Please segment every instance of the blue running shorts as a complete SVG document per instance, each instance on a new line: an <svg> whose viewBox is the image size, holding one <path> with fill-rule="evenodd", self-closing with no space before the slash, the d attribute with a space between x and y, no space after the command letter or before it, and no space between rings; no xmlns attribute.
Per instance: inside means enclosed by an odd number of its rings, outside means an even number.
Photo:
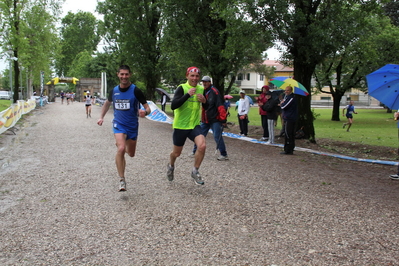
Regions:
<svg viewBox="0 0 399 266"><path fill-rule="evenodd" d="M126 140L130 139L135 140L137 140L138 133L138 129L133 129L126 127L123 125L116 122L113 122L113 130L114 134L118 133L122 133L126 135Z"/></svg>

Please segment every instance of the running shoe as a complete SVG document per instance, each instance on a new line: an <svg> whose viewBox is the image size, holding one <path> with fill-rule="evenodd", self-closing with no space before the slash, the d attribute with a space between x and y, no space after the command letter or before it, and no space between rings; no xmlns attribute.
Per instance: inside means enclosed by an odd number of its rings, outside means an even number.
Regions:
<svg viewBox="0 0 399 266"><path fill-rule="evenodd" d="M203 181L201 176L199 172L197 171L192 171L191 176L194 180L195 183L199 185L204 185L204 181Z"/></svg>
<svg viewBox="0 0 399 266"><path fill-rule="evenodd" d="M222 161L229 160L228 156L226 155L227 156L221 155L217 158L217 160Z"/></svg>
<svg viewBox="0 0 399 266"><path fill-rule="evenodd" d="M259 140L262 141L267 141L269 139L267 137L263 137Z"/></svg>
<svg viewBox="0 0 399 266"><path fill-rule="evenodd" d="M168 164L167 167L167 177L169 181L173 181L174 177L174 167L170 166L170 164Z"/></svg>
<svg viewBox="0 0 399 266"><path fill-rule="evenodd" d="M346 126L346 123L343 123L343 128L347 127Z"/></svg>
<svg viewBox="0 0 399 266"><path fill-rule="evenodd" d="M122 191L126 191L126 184L125 180L121 180L120 182L120 186L119 191L122 192Z"/></svg>
<svg viewBox="0 0 399 266"><path fill-rule="evenodd" d="M393 174L395 175L390 175L390 178L393 180L399 180L399 175L397 174Z"/></svg>

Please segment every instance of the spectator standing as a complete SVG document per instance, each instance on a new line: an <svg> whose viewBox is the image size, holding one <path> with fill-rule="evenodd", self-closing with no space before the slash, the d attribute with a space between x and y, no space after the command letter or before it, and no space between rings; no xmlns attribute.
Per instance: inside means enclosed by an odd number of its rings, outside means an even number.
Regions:
<svg viewBox="0 0 399 266"><path fill-rule="evenodd" d="M175 92L171 105L171 109L174 110L173 131L173 149L170 155L170 161L167 167L167 177L169 181L173 181L176 159L180 156L187 138L194 142L197 148L194 158L194 165L190 175L194 180L196 184L204 185L204 182L199 172L199 169L204 157L206 147L204 135L201 134L200 119L201 121L201 103L205 105L206 101L204 94L204 88L198 84L200 77L200 69L196 67L189 67L186 72L187 82L179 85Z"/></svg>
<svg viewBox="0 0 399 266"><path fill-rule="evenodd" d="M263 131L263 135L260 141L265 141L269 139L268 122L267 110L266 112L262 107L267 101L266 93L270 90L269 86L265 85L262 87L262 91L259 97L255 97L255 101L256 99L259 107L259 113L261 117L261 124Z"/></svg>
<svg viewBox="0 0 399 266"><path fill-rule="evenodd" d="M398 131L398 140L399 138L399 120L398 122L399 118L399 112L395 112L394 115L394 120L397 121ZM399 164L398 167L397 174L391 175L390 176L391 179L394 180L399 180ZM398 149L398 156L399 154L399 147Z"/></svg>
<svg viewBox="0 0 399 266"><path fill-rule="evenodd" d="M266 103L262 105L262 109L266 111L267 113L267 121L269 137L267 144L274 144L275 139L274 134L275 121L277 118L277 110L278 102L277 100L272 98L272 93L269 91L266 92L266 96L267 100Z"/></svg>
<svg viewBox="0 0 399 266"><path fill-rule="evenodd" d="M166 105L167 99L167 98L166 94L162 92L161 99L161 107L163 112L165 112Z"/></svg>
<svg viewBox="0 0 399 266"><path fill-rule="evenodd" d="M216 143L216 149L220 151L220 155L216 160L223 161L229 159L227 153L226 148L222 134L223 128L226 124L226 112L220 93L212 84L210 76L204 76L202 79L206 101L206 103L202 104L201 127L201 131L205 138L211 128L212 130L214 139ZM197 148L194 143L193 156L195 153Z"/></svg>
<svg viewBox="0 0 399 266"><path fill-rule="evenodd" d="M229 111L231 106L230 100L226 98L224 102L224 106L226 113L227 116L231 116L230 115Z"/></svg>
<svg viewBox="0 0 399 266"><path fill-rule="evenodd" d="M126 165L125 152L131 157L135 156L139 124L138 117L144 117L149 114L150 114L151 110L142 91L130 82L131 72L130 67L126 65L123 65L119 67L117 74L120 84L112 89L109 93L108 97L101 110L101 114L97 124L101 126L104 122L104 118L110 107L111 103L113 103L114 114L113 125L113 130L117 148L117 152L115 157L115 161L120 183L119 191L126 191L125 169ZM145 110L140 109L140 104L142 104Z"/></svg>
<svg viewBox="0 0 399 266"><path fill-rule="evenodd" d="M281 108L285 126L285 134L284 151L280 154L292 155L295 147L295 126L298 115L297 105L297 101L293 93L293 89L290 85L285 88L285 97L280 103Z"/></svg>
<svg viewBox="0 0 399 266"><path fill-rule="evenodd" d="M240 93L240 98L238 102L237 103L237 112L238 120L240 128L240 135L247 136L248 134L248 115L250 107L250 103L247 97L246 96L245 91L241 90Z"/></svg>
<svg viewBox="0 0 399 266"><path fill-rule="evenodd" d="M355 111L354 102L353 100L350 100L349 105L348 105L344 108L343 109L342 114L347 117L348 121L348 122L343 124L343 128L345 128L348 124L348 127L346 131L349 132L349 130L353 123L353 114L359 114ZM346 109L346 113L345 115L345 111Z"/></svg>

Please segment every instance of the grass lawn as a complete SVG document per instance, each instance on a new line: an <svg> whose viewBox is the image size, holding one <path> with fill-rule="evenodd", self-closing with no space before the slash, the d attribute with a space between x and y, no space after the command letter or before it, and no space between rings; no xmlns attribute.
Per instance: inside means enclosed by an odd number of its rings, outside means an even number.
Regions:
<svg viewBox="0 0 399 266"><path fill-rule="evenodd" d="M12 101L10 100L2 100L4 99L0 100L0 112L4 111L5 110L11 106Z"/></svg>
<svg viewBox="0 0 399 266"><path fill-rule="evenodd" d="M332 108L314 108L314 112L317 117L314 123L316 139L323 138L354 143L354 142L363 144L381 146L391 147L395 148L398 147L398 129L397 122L393 120L393 113L387 113L385 109L381 108L375 109L367 109L355 108L358 114L354 114L353 122L354 122L349 132L342 128L343 123L347 122L347 118L342 115L342 108L340 109L341 121L331 121L332 112ZM249 114L250 126L261 126L260 116L258 112L258 107L252 107ZM230 110L230 114L229 121L237 123L237 114L233 106ZM171 115L170 105L166 105L166 112ZM277 129L281 129L281 123L278 121Z"/></svg>

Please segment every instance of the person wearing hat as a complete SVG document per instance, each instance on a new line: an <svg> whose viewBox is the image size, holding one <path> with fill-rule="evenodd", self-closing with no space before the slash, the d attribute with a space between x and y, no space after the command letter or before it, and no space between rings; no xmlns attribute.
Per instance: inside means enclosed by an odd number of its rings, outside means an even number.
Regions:
<svg viewBox="0 0 399 266"><path fill-rule="evenodd" d="M210 76L203 76L202 81L204 88L204 94L206 99L206 103L202 105L201 128L202 134L206 137L210 129L212 129L214 139L216 143L216 149L220 151L220 155L216 160L223 161L229 159L227 153L226 148L222 134L223 128L226 123L227 114L219 91L212 85ZM196 156L195 155L197 148L195 144L192 155Z"/></svg>
<svg viewBox="0 0 399 266"><path fill-rule="evenodd" d="M265 141L269 139L268 122L267 110L266 112L262 107L267 101L266 93L270 91L269 86L265 85L262 87L262 91L259 97L255 97L255 98L257 101L259 108L259 113L261 117L261 125L263 129L263 135L261 139L259 140L264 141Z"/></svg>
<svg viewBox="0 0 399 266"><path fill-rule="evenodd" d="M240 98L237 105L237 112L238 120L240 128L240 135L247 136L248 134L248 115L250 107L250 103L248 99L245 94L245 91L242 90L238 93L240 93Z"/></svg>
<svg viewBox="0 0 399 266"><path fill-rule="evenodd" d="M269 137L267 142L265 143L270 144L274 144L274 133L275 121L277 118L277 112L278 101L272 98L272 92L268 91L265 94L267 101L262 105L262 109L267 112L267 122Z"/></svg>
<svg viewBox="0 0 399 266"><path fill-rule="evenodd" d="M186 71L187 82L179 85L175 92L174 97L171 103L171 109L174 110L173 131L173 149L170 155L170 161L167 166L167 177L169 181L174 181L175 160L180 156L187 138L194 142L197 147L197 150L195 154L194 165L191 172L191 176L196 184L204 185L204 182L199 172L199 169L204 157L206 148L205 137L201 133L200 121L201 119L201 104L206 104L206 99L204 96L204 88L198 84L200 77L200 69L196 67L189 67Z"/></svg>
<svg viewBox="0 0 399 266"><path fill-rule="evenodd" d="M151 111L143 92L133 84L130 82L131 72L130 67L126 65L121 65L118 70L117 75L121 83L110 91L106 100L101 110L101 115L97 122L100 127L103 124L104 118L112 102L114 111L113 128L114 136L117 148L117 152L115 157L115 161L120 183L119 191L126 191L125 169L126 165L125 154L127 153L130 157L134 157L136 149L139 124L138 117L144 117L152 112ZM140 108L140 103L144 108L144 110Z"/></svg>
<svg viewBox="0 0 399 266"><path fill-rule="evenodd" d="M91 107L93 99L91 95L90 96L90 91L87 91L85 96L84 97L86 112L87 118L91 117L91 111L92 107ZM68 105L69 103L69 98L68 100Z"/></svg>

